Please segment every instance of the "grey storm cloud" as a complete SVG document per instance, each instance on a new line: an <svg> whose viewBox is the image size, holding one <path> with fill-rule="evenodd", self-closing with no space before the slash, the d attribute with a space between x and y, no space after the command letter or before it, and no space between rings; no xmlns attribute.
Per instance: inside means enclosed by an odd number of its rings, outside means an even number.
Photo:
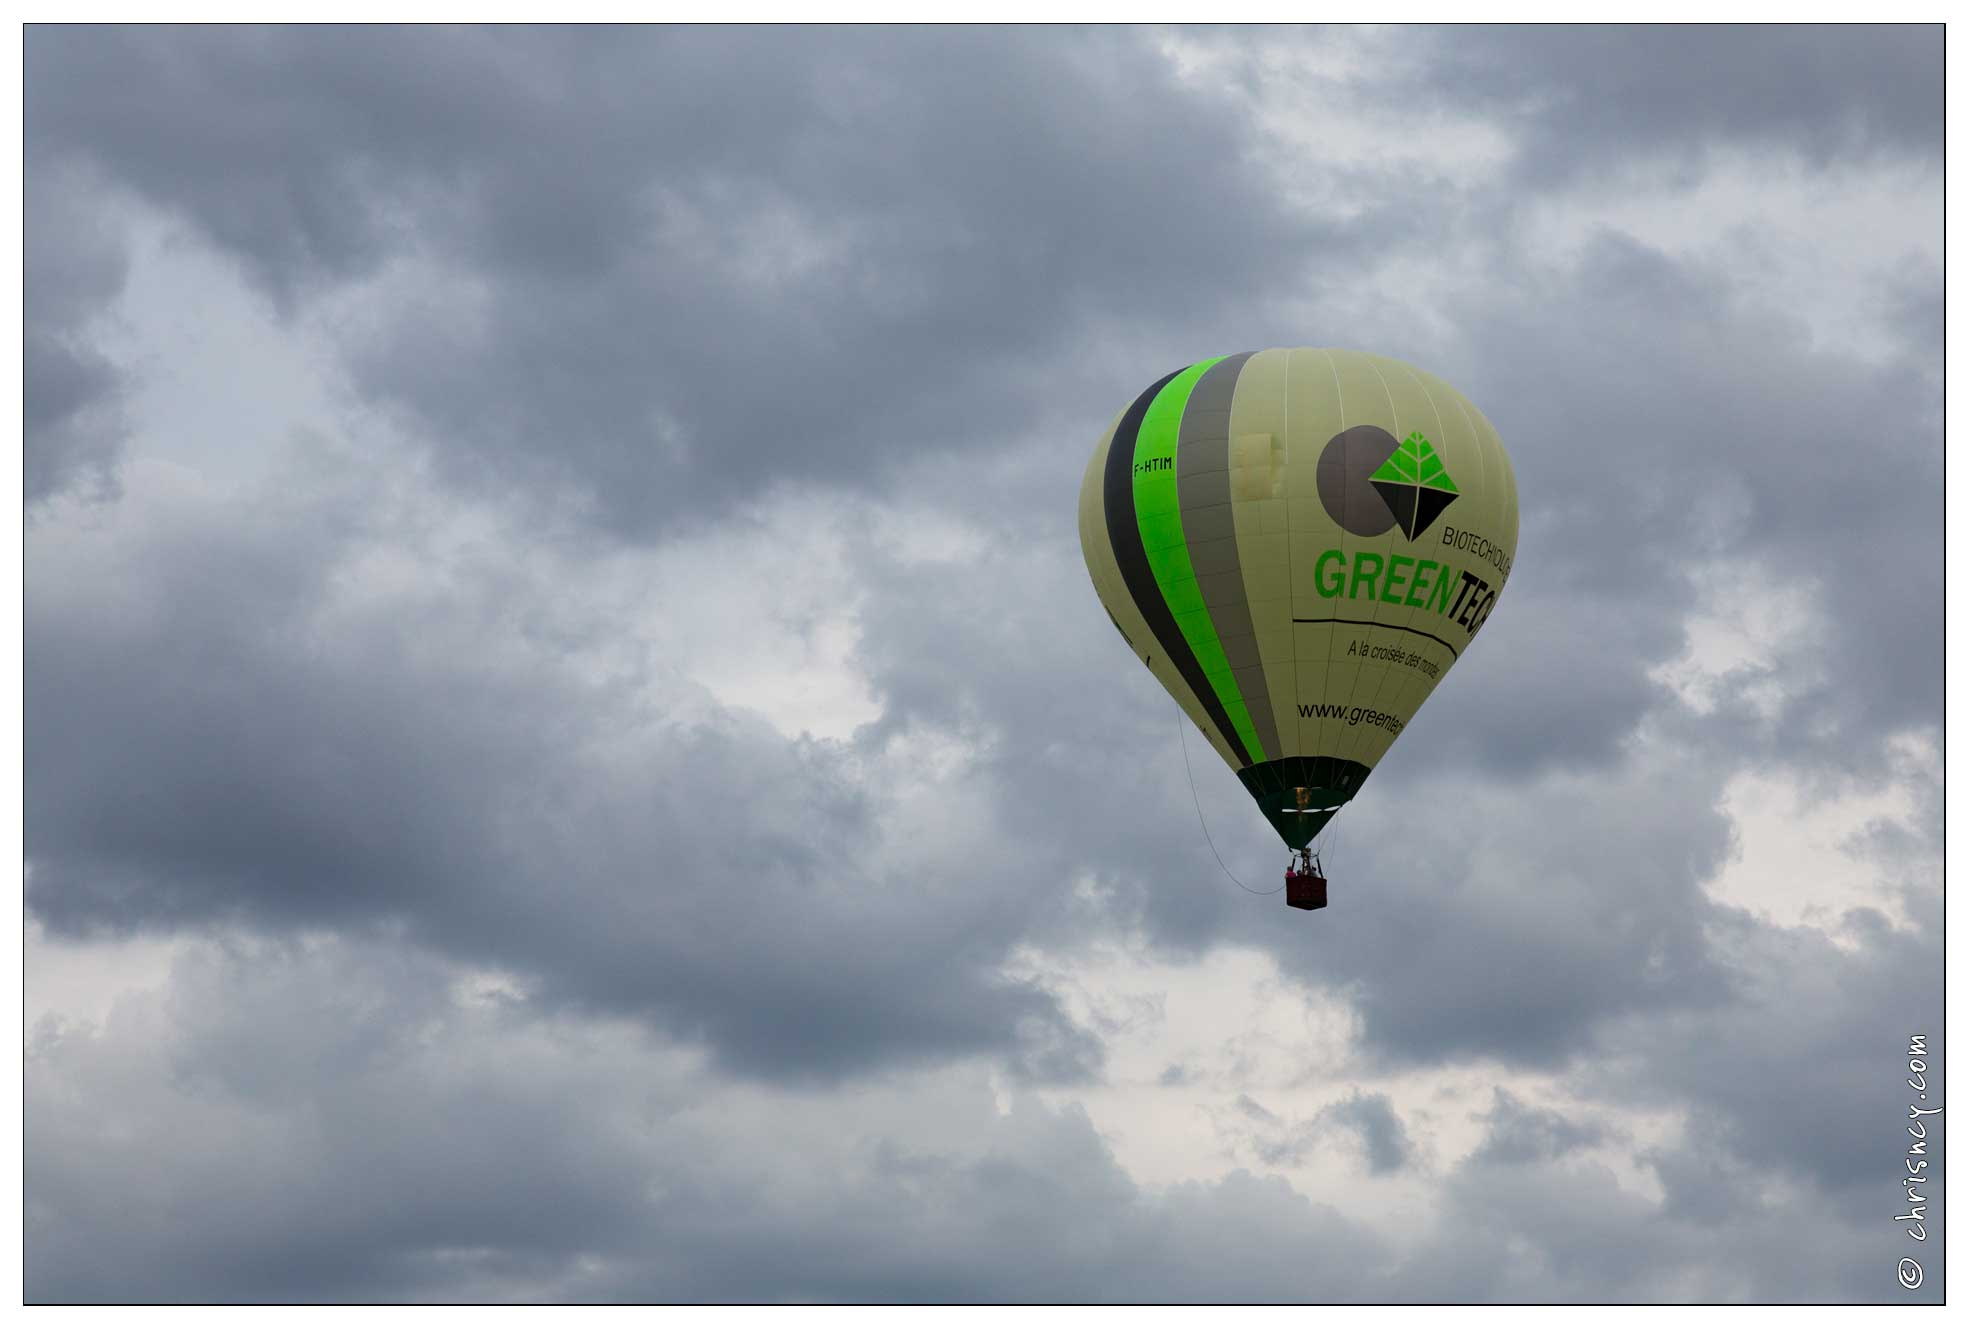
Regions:
<svg viewBox="0 0 1969 1329"><path fill-rule="evenodd" d="M1622 626L1579 632L1575 650L1594 650L1611 636L1640 660L1662 655L1662 613L1686 609L1692 591L1746 596L1763 570L1814 579L1813 609L1836 626L1819 651L1828 672L1824 686L1799 690L1773 731L1799 752L1866 762L1874 735L1932 721L1939 712L1940 599L1941 459L1935 384L1927 375L1939 345L1911 346L1906 360L1883 367L1818 348L1786 312L1730 299L1725 285L1627 241L1604 239L1591 250L1556 304L1529 283L1484 309L1486 364L1476 370L1502 408L1500 427L1526 443L1514 452L1519 467L1552 477L1552 484L1527 502L1526 525L1536 532L1519 553L1535 587L1555 577L1626 616ZM1631 691L1608 719L1624 731L1639 708ZM1502 732L1482 735L1485 749L1509 754L1514 744ZM1567 556L1540 559L1540 545Z"/></svg>
<svg viewBox="0 0 1969 1329"><path fill-rule="evenodd" d="M1327 1115L1357 1132L1367 1153L1370 1173L1381 1174L1397 1171L1408 1160L1412 1145L1386 1094L1357 1094L1327 1110Z"/></svg>
<svg viewBox="0 0 1969 1329"><path fill-rule="evenodd" d="M1495 1090L1492 1110L1485 1117L1489 1130L1475 1157L1484 1162L1520 1163L1555 1158L1582 1147L1598 1143L1605 1135L1601 1128L1589 1123L1575 1123L1559 1112L1529 1106L1501 1087Z"/></svg>
<svg viewBox="0 0 1969 1329"><path fill-rule="evenodd" d="M490 644L502 615L553 610L524 604L515 587L491 580L479 602L456 596L435 615L341 623L331 647L313 622L362 516L325 502L299 513L271 500L256 519L160 526L89 583L49 576L33 596L27 673L37 710L25 730L36 838L31 907L53 929L74 935L243 921L275 929L404 926L436 947L541 975L544 996L650 1013L703 1033L733 1058L764 1074L827 1074L875 1059L1029 1043L1035 1074L1077 1076L1099 1052L1063 1025L1051 998L991 977L1062 870L1045 847L1022 888L1014 865L945 863L937 880L912 879L880 862L899 832L849 773L855 755L838 745L785 739L756 717L705 703L700 686L669 676L646 680L673 701L704 704L696 720L656 713L621 686L582 685L553 657L413 650L411 638ZM93 613L101 594L132 595L149 608L130 619ZM540 632L580 633L579 625L542 622Z"/></svg>
<svg viewBox="0 0 1969 1329"><path fill-rule="evenodd" d="M34 1228L30 1298L206 1299L222 1286L228 1299L448 1298L723 1300L1291 1299L1334 1275L1365 1293L1357 1272L1374 1243L1333 1210L1248 1173L1151 1197L1128 1180L1084 1116L1022 1101L1001 1117L976 1083L865 1111L903 1119L896 1136L874 1137L838 1106L792 1123L777 1141L740 1137L703 1098L708 1086L684 1059L654 1042L569 1034L499 1001L462 1005L388 946L359 946L209 949L180 962L162 1007L121 1011L100 1033L47 1026L40 1033L30 1205L60 1212ZM132 1076L173 1085L135 1132L105 1146L123 1112L109 1087Z"/></svg>
<svg viewBox="0 0 1969 1329"><path fill-rule="evenodd" d="M36 36L28 122L51 156L88 161L196 227L282 298L386 266L399 231L412 228L440 265L458 267L484 299L418 303L344 349L364 396L410 413L462 475L498 472L590 496L621 529L648 532L678 518L720 511L770 482L850 483L925 447L986 447L1032 421L1044 366L1107 330L1109 321L1196 321L1264 293L1280 255L1312 245L1330 257L1373 239L1296 221L1268 203L1268 177L1226 148L1243 129L1235 110L1183 94L1170 67L1133 31L852 30L651 29L452 34L435 31L60 30ZM653 439L678 452L660 474L646 464Z"/></svg>
<svg viewBox="0 0 1969 1329"><path fill-rule="evenodd" d="M1239 1095L1233 1106L1248 1135L1250 1151L1267 1166L1296 1165L1324 1150L1355 1149L1364 1156L1369 1174L1379 1176L1399 1171L1409 1160L1414 1146L1387 1094L1365 1094L1357 1089L1346 1098L1330 1104L1308 1118L1287 1122L1247 1095Z"/></svg>
<svg viewBox="0 0 1969 1329"><path fill-rule="evenodd" d="M1718 146L1794 151L1818 162L1880 152L1940 160L1943 59L1933 28L1912 24L1842 27L1775 25L1536 25L1438 30L1428 61L1437 88L1455 88L1454 99L1495 107L1523 135L1515 163L1522 174L1543 182L1659 154L1693 159Z"/></svg>
<svg viewBox="0 0 1969 1329"><path fill-rule="evenodd" d="M1814 180L1885 163L1918 171L1940 215L1940 29L298 29L35 27L26 34L25 820L28 917L59 944L170 937L187 948L161 988L124 997L100 1027L48 1022L28 1043L26 1282L30 1300L1871 1300L1891 1294L1898 1051L1940 1008L1939 799L1849 839L1880 906L1801 928L1718 902L1705 887L1740 848L1722 800L1735 775L1768 772L1829 796L1910 784L1904 739L1940 735L1940 270L1925 256L1883 254L1864 310L1885 348L1851 353L1718 252L1657 247L1581 204L1582 184L1660 168L1692 184L1747 158L1794 158ZM1327 341L1424 362L1481 404L1512 450L1525 507L1511 593L1329 842L1337 905L1310 923L1225 882L1200 839L1174 705L1128 657L1085 582L1071 514L1087 452L1110 417L1158 375L1208 353ZM1412 1241L1392 1242L1356 1206L1249 1172L1154 1188L1132 1180L1085 1111L1038 1101L1109 1077L1115 1025L1082 1018L1020 963L1125 939L1174 964L1223 946L1261 951L1286 985L1346 1003L1362 1073L1496 1073L1480 1143L1440 1158L1418 1103L1364 1087L1310 1115L1271 1111L1172 1050L1158 1090L1194 1098L1268 1170L1339 1152L1436 1206ZM792 737L648 645L603 571L716 531L770 541L802 522L837 531L855 669L875 713L842 737ZM155 358L112 332L131 287L134 216L218 257L317 360L343 416L272 443L160 462L171 423L134 410ZM1369 153L1299 162L1249 104L1270 57L1297 51L1351 109L1485 126L1510 145L1496 166L1450 173ZM1691 710L1662 678L1705 612L1735 619L1772 585L1799 590L1802 620ZM1195 797L1232 869L1271 886L1275 840L1194 733ZM1577 250L1549 253L1528 220L1541 205L1586 209ZM923 556L889 533L899 511L955 545ZM499 513L492 537L441 530L450 505ZM1621 1112L1677 1116L1670 1142L1638 1144ZM1217 72L1186 77L1167 39L1207 47ZM1579 1108L1536 1107L1516 1075L1545 1078ZM1659 1181L1657 1202L1607 1165L1623 1151ZM1398 274L1439 266L1421 314ZM511 986L479 1001L457 995L482 970Z"/></svg>
<svg viewBox="0 0 1969 1329"><path fill-rule="evenodd" d="M1391 1241L1360 1222L1372 1194L1325 1205L1240 1168L1215 1182L1145 1190L1130 1180L1084 1115L1021 1098L999 1110L975 1078L951 1077L899 1097L878 1086L854 1101L738 1101L671 1046L629 1031L572 1029L501 995L461 1001L422 958L387 944L228 943L203 946L179 959L159 1002L124 1002L100 1028L49 1023L33 1034L27 1110L27 1289L30 1300L902 1300L906 1301L1819 1300L1853 1295L1888 1252L1869 1209L1819 1204L1764 1214L1752 1203L1756 1169L1722 1153L1699 1168L1720 1193L1724 1211L1657 1210L1577 1148L1580 1133L1500 1096L1487 1145L1444 1175L1442 1211L1423 1228ZM1393 1115L1378 1096L1358 1096L1333 1121L1373 1132ZM1278 1119L1248 1103L1247 1119Z"/></svg>
<svg viewBox="0 0 1969 1329"><path fill-rule="evenodd" d="M1940 902L1922 900L1913 932L1889 928L1877 911L1860 910L1847 920L1859 947L1847 950L1814 929L1761 929L1740 918L1724 935L1740 978L1738 1002L1620 1030L1615 1046L1648 1047L1640 1062L1650 1068L1623 1088L1630 1095L1704 1104L1701 1127L1714 1151L1751 1167L1781 1167L1811 1176L1829 1193L1849 1195L1854 1205L1878 1190L1882 1153L1872 1134L1856 1134L1853 1123L1878 1122L1879 1135L1897 1137L1908 1117L1910 1090L1894 1072L1910 1039L1941 1006Z"/></svg>
<svg viewBox="0 0 1969 1329"><path fill-rule="evenodd" d="M38 169L36 188L27 191L24 225L27 247L35 257L24 269L23 320L24 494L30 503L75 485L97 493L114 490L116 466L129 425L122 408L123 378L116 365L90 342L91 324L122 291L128 263L114 228L92 209L89 183L58 167Z"/></svg>

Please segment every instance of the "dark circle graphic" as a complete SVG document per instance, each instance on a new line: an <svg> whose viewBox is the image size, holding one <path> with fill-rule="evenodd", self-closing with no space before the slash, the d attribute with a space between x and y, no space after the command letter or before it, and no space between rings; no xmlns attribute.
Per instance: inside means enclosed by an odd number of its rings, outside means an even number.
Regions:
<svg viewBox="0 0 1969 1329"><path fill-rule="evenodd" d="M1345 531L1361 537L1379 536L1396 524L1396 516L1369 479L1398 448L1398 440L1386 430L1374 425L1357 425L1335 435L1323 449L1317 465L1317 490L1327 514Z"/></svg>

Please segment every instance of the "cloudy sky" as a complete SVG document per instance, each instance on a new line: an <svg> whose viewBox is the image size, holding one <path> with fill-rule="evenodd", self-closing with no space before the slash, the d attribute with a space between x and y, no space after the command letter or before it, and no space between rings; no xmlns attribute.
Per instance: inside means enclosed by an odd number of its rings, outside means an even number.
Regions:
<svg viewBox="0 0 1969 1329"><path fill-rule="evenodd" d="M39 28L26 33L26 1287L34 1300L1925 1300L1942 1290L1941 1246L1901 1226L1908 1037L1941 1035L1942 49L1939 29L143 30ZM1082 468L1113 414L1163 373L1208 356L1282 345L1345 345L1421 364L1477 402L1512 450L1523 508L1517 568L1490 624L1335 827L1333 908L1304 915L1228 882L1198 829L1175 707L1107 624L1083 569L1073 517ZM1190 734L1198 800L1231 871L1270 887L1285 855L1233 776Z"/></svg>

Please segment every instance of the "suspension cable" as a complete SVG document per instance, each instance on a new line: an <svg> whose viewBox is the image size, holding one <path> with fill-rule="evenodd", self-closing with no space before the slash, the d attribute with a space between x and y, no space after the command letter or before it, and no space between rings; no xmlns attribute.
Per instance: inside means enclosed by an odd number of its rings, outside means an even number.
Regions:
<svg viewBox="0 0 1969 1329"><path fill-rule="evenodd" d="M1179 704L1179 741L1182 746L1184 763L1199 821L1200 826L1213 855L1225 875L1243 890L1254 895L1265 896L1276 894L1284 889L1284 884L1271 890L1257 890L1246 885L1233 874L1223 862L1210 836L1201 808L1195 787L1194 778L1187 754L1186 728L1189 721Z"/></svg>

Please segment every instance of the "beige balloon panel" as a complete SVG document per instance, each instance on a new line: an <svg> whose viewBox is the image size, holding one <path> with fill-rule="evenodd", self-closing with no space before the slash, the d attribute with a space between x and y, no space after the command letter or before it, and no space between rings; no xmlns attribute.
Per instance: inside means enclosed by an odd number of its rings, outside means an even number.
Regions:
<svg viewBox="0 0 1969 1329"><path fill-rule="evenodd" d="M1455 662L1448 649L1424 637L1385 628L1412 628L1465 647L1466 630L1433 608L1319 595L1314 570L1323 551L1340 549L1350 570L1360 552L1428 559L1477 574L1499 592L1505 579L1493 565L1441 544L1445 526L1473 532L1515 556L1518 528L1516 482L1497 433L1476 408L1441 380L1396 360L1351 351L1301 348L1260 352L1249 359L1236 383L1230 418L1233 518L1250 610L1280 741L1288 750L1266 756L1336 756L1374 767L1397 736L1381 727L1331 718L1301 718L1300 704L1340 704L1391 713L1407 726ZM1414 542L1395 525L1382 535L1363 537L1343 531L1326 512L1317 488L1318 460L1328 441L1347 427L1376 424L1399 440L1418 430L1431 441L1460 495ZM1090 462L1081 495L1081 538L1099 597L1150 670L1230 767L1239 764L1187 684L1161 652L1122 581L1105 533L1100 475L1120 417L1118 413ZM1349 644L1402 648L1437 666L1437 672L1348 654ZM1337 618L1373 620L1375 627L1293 620Z"/></svg>

